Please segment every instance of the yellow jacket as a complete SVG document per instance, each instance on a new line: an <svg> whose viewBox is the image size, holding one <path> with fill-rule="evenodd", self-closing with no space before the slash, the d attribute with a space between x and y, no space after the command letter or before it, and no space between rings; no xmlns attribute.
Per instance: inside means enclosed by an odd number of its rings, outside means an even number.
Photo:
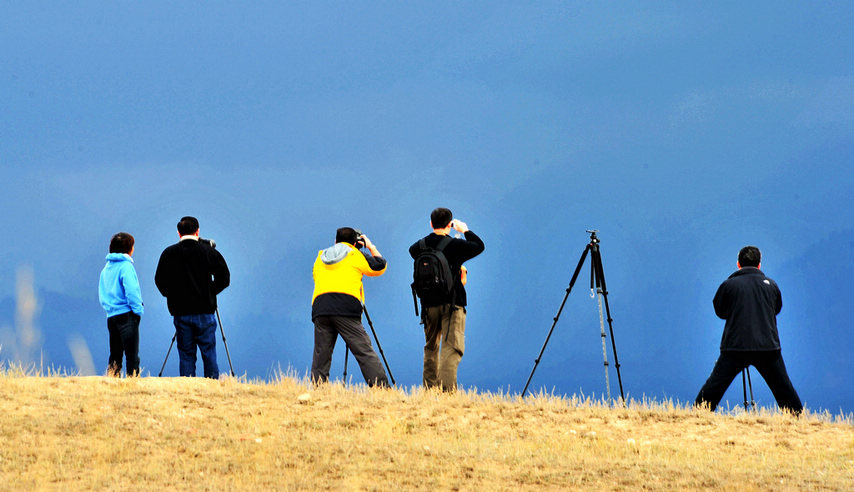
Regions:
<svg viewBox="0 0 854 492"><path fill-rule="evenodd" d="M364 301L364 295L362 281L363 276L380 276L386 271L386 260L379 256L367 258L364 254L352 245L342 242L319 252L313 267L313 276L315 285L312 299L313 311L313 316L343 314L342 309L347 312L354 310L355 306L340 306L341 301L352 304L340 295L327 296L322 304L326 306L316 306L319 297L329 294L343 294L355 298L358 302L358 312L361 317L361 305Z"/></svg>

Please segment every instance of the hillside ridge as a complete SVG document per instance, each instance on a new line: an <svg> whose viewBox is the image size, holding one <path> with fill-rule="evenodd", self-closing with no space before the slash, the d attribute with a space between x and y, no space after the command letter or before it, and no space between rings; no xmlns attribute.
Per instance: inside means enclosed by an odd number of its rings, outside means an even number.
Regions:
<svg viewBox="0 0 854 492"><path fill-rule="evenodd" d="M562 398L544 394L527 397L463 391L448 395L418 388L385 390L331 383L315 388L304 380L285 376L268 383L235 379L171 378L40 377L5 373L0 376L0 484L0 489L209 489L262 490L287 489L408 490L572 488L590 490L626 490L719 489L760 490L798 488L845 490L854 476L854 428L849 417L810 413L798 418L767 409L724 415L680 407L669 402L630 402L627 409L581 398Z"/></svg>

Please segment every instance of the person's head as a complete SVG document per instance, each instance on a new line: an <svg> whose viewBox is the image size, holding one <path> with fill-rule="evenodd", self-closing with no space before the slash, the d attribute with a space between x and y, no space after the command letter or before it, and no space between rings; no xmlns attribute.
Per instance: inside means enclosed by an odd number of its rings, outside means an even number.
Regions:
<svg viewBox="0 0 854 492"><path fill-rule="evenodd" d="M120 232L112 236L110 243L109 250L110 253L116 253L131 254L133 250L135 241L131 234L123 232Z"/></svg>
<svg viewBox="0 0 854 492"><path fill-rule="evenodd" d="M450 226L453 219L453 215L450 209L440 207L433 210L430 217L431 222L431 226L435 229L444 229Z"/></svg>
<svg viewBox="0 0 854 492"><path fill-rule="evenodd" d="M759 267L761 262L761 254L759 249L754 246L746 246L740 250L738 256L738 268L749 267Z"/></svg>
<svg viewBox="0 0 854 492"><path fill-rule="evenodd" d="M358 239L359 235L358 231L350 227L343 227L338 229L337 228L335 242L340 244L341 242L348 243L354 246Z"/></svg>
<svg viewBox="0 0 854 492"><path fill-rule="evenodd" d="M178 222L177 226L178 232L180 236L194 235L200 228L198 220L194 217L190 216L185 216Z"/></svg>

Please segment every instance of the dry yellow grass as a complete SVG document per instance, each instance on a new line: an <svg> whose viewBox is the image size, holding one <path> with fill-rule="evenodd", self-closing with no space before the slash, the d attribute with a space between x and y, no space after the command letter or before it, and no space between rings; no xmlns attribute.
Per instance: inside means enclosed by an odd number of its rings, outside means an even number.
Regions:
<svg viewBox="0 0 854 492"><path fill-rule="evenodd" d="M768 411L731 416L687 409L667 403L633 403L626 409L541 395L521 401L518 397L465 392L449 395L419 390L373 390L334 384L315 389L298 379L283 377L273 383L179 378L110 379L101 377L41 377L0 370L0 490L166 490L287 490L298 489L375 490L507 490L528 489L637 490L850 490L854 485L854 429L849 418L809 415L797 418Z"/></svg>

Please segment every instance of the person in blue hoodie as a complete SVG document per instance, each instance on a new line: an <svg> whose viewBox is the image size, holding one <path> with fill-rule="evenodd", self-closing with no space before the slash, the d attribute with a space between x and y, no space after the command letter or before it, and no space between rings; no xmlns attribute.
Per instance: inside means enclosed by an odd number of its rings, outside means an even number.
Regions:
<svg viewBox="0 0 854 492"><path fill-rule="evenodd" d="M99 300L107 315L107 326L109 334L110 352L108 367L108 376L121 377L123 355L126 359L126 376L139 376L139 326L143 312L143 305L138 278L133 264L134 240L133 236L121 231L111 238L109 253L106 257L106 264L100 275L99 288Z"/></svg>

